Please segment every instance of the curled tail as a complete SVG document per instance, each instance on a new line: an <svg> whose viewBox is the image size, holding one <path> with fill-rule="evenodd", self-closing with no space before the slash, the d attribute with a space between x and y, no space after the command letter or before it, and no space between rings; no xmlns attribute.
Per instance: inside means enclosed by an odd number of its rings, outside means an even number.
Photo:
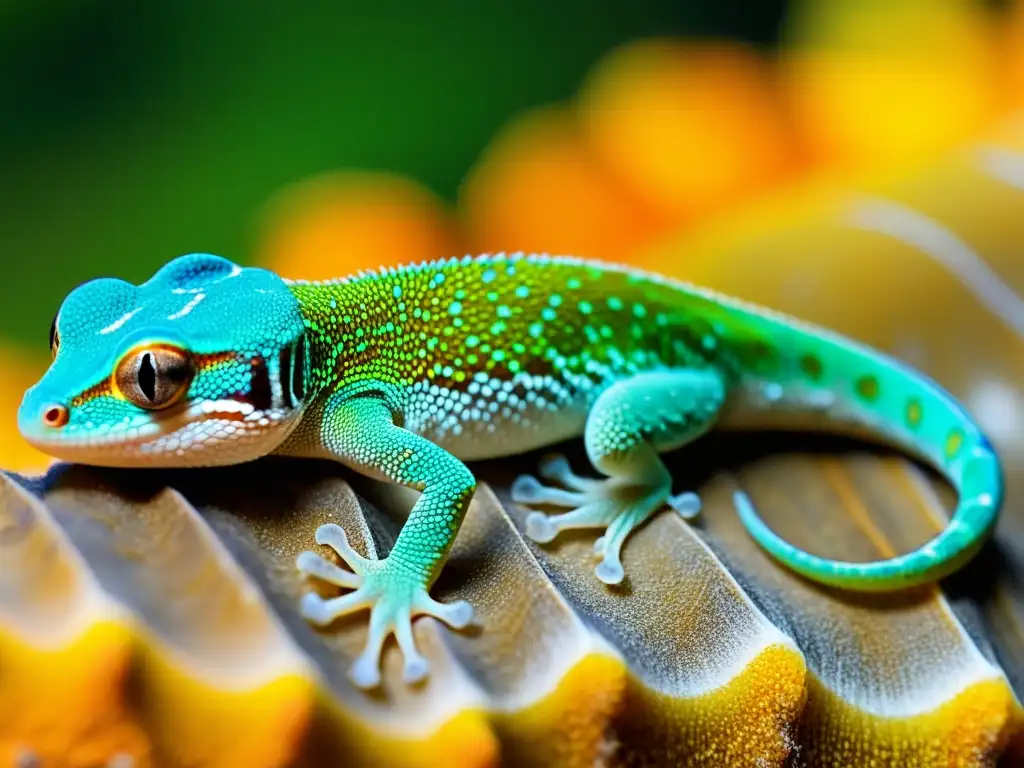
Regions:
<svg viewBox="0 0 1024 768"><path fill-rule="evenodd" d="M907 588L941 579L965 565L985 543L995 524L1003 501L1003 479L999 459L978 426L956 400L940 386L897 361L868 348L816 328L783 322L769 315L759 319L783 355L779 379L773 376L770 383L752 378L746 391L762 389L758 410L775 415L774 423L785 424L798 412L817 414L816 425L830 430L869 435L896 446L934 466L951 482L958 494L958 505L947 527L928 542L908 553L876 562L849 562L826 559L803 551L780 538L762 520L745 494L738 493L735 500L739 517L755 540L776 559L811 580L850 590L877 591ZM773 386L772 398L763 397L764 386Z"/></svg>
<svg viewBox="0 0 1024 768"><path fill-rule="evenodd" d="M904 589L939 580L961 568L974 556L984 543L996 521L1001 500L1001 477L998 460L983 440L970 449L955 477L950 477L961 498L948 526L928 542L911 552L884 560L871 562L851 562L827 559L803 551L782 539L763 522L745 493L737 492L734 497L737 512L751 535L770 554L791 569L814 581L848 590L869 592Z"/></svg>

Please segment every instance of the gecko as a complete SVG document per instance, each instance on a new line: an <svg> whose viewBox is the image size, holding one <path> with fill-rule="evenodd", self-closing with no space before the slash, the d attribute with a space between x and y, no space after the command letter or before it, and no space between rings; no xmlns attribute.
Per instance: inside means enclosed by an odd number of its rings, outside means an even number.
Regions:
<svg viewBox="0 0 1024 768"><path fill-rule="evenodd" d="M175 257L140 286L113 277L90 280L67 294L50 327L51 364L20 405L18 427L27 441L57 459L102 467L207 467L248 462L270 454L334 460L366 476L408 487L420 493L386 557L368 559L354 550L340 525L319 525L314 541L333 550L347 568L311 550L297 555L297 572L347 590L327 599L310 590L301 597L298 611L313 625L325 627L341 616L369 608L367 641L348 675L362 689L380 685L382 649L392 633L402 654L404 682L417 684L430 674L412 634L413 617L429 615L459 631L473 622L474 608L464 600L442 603L430 595L474 494L477 480L465 462L518 455L581 437L597 478L577 475L561 453L542 458L537 474L520 475L509 488L513 502L524 506L524 535L541 546L568 529L594 529L595 577L609 586L625 580L622 552L629 536L660 510L673 508L687 520L700 513L700 499L692 490L672 494L672 477L660 457L716 429L794 428L863 435L893 446L939 470L958 492L958 504L945 529L910 553L872 562L836 562L798 549L768 527L742 490L734 494L737 513L755 541L784 566L812 581L854 591L898 590L933 582L962 567L983 545L997 521L1003 497L1003 474L995 451L968 412L939 385L891 356L807 322L720 293L634 268L580 258L520 253L457 257L357 274L331 281L291 280L208 253Z"/></svg>

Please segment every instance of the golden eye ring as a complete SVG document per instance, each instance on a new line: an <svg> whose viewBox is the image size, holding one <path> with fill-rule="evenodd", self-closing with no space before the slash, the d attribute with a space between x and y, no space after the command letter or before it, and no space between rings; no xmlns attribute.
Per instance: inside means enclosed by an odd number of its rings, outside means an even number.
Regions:
<svg viewBox="0 0 1024 768"><path fill-rule="evenodd" d="M121 358L114 372L114 386L130 403L147 410L159 410L168 408L178 402L187 390L195 373L189 353L178 347L161 344L140 346L130 351Z"/></svg>

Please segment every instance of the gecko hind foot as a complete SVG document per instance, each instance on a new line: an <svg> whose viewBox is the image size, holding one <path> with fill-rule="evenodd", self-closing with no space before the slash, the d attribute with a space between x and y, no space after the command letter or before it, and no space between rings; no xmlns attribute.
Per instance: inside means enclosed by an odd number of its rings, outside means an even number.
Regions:
<svg viewBox="0 0 1024 768"><path fill-rule="evenodd" d="M563 530L586 528L604 528L605 532L595 541L594 552L602 558L594 571L599 580L607 584L619 584L625 575L621 560L621 549L629 535L666 502L688 520L700 512L700 501L696 494L686 493L670 498L668 488L658 485L630 482L621 478L592 479L580 477L573 472L564 456L556 455L544 459L539 466L539 475L564 487L548 486L531 475L522 475L513 482L510 490L513 502L527 506L542 505L570 508L568 512L552 515L532 510L526 517L525 534L537 543L549 543Z"/></svg>
<svg viewBox="0 0 1024 768"><path fill-rule="evenodd" d="M429 675L429 663L417 649L412 632L412 619L418 615L428 615L438 619L454 629L463 629L471 623L473 616L472 606L463 600L443 604L433 599L416 577L396 567L387 560L369 560L352 550L342 529L338 525L328 524L319 527L316 534L317 543L330 546L353 571L346 571L316 553L305 551L297 557L296 566L303 573L335 585L355 590L338 597L325 599L314 593L306 593L300 601L300 613L308 621L319 626L325 626L342 616L366 608L370 609L369 633L365 647L348 674L355 685L364 689L375 688L380 682L380 670L383 647L388 635L394 633L404 659L403 680L408 684L416 684Z"/></svg>

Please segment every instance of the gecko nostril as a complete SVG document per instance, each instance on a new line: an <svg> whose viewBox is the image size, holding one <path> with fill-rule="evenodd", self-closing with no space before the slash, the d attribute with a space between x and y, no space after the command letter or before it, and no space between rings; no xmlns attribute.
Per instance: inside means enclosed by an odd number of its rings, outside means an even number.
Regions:
<svg viewBox="0 0 1024 768"><path fill-rule="evenodd" d="M47 407L43 414L43 420L46 425L53 428L57 428L62 427L67 424L69 417L68 409L64 406L59 404Z"/></svg>

